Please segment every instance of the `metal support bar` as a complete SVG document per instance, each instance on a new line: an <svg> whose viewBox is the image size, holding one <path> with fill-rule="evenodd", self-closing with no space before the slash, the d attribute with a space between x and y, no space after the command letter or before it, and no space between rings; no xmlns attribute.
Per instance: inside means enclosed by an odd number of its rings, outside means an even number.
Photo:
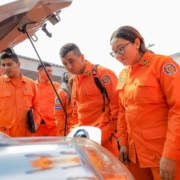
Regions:
<svg viewBox="0 0 180 180"><path fill-rule="evenodd" d="M51 84L58 99L60 103L65 114L65 121L64 132L64 136L66 136L67 121L67 113L64 106L63 105L61 100L56 90L56 88L55 88L53 83L45 67L43 62L40 57L38 52L34 44L33 43L31 38L26 30L26 24L20 31L19 27L18 30L24 34L26 34L31 43L31 44L33 47L41 63L48 78Z"/></svg>

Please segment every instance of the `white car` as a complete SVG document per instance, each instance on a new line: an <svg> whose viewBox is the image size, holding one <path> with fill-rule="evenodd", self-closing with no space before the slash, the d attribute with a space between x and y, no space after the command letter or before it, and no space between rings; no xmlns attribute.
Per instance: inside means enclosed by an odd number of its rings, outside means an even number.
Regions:
<svg viewBox="0 0 180 180"><path fill-rule="evenodd" d="M80 127L86 130L86 137L88 133L88 138L73 137L80 129L75 129L70 134L71 137L37 137L15 138L11 138L0 132L0 180L104 180L132 180L134 179L128 170L117 158L106 149L99 145L101 141L101 133L98 129L91 131L91 128L85 127ZM36 39L35 32L42 28L45 33L49 36L51 35L46 28L46 21L50 21L53 25L60 21L60 16L61 10L71 4L72 0L12 0L12 2L0 6L0 53L4 52L13 52L12 48L16 45L28 38L28 34L32 38Z"/></svg>

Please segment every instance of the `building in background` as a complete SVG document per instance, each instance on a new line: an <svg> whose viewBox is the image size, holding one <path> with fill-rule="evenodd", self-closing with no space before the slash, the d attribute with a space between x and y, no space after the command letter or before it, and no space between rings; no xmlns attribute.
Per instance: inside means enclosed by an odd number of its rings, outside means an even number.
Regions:
<svg viewBox="0 0 180 180"><path fill-rule="evenodd" d="M180 66L180 52L176 53L169 56L172 57Z"/></svg>
<svg viewBox="0 0 180 180"><path fill-rule="evenodd" d="M40 62L39 60L32 58L20 55L17 56L19 56L19 60L21 64L20 69L23 75L28 77L34 80L36 80L38 78L37 67ZM63 66L55 64L54 63L48 62L49 63L52 65L53 73L52 80L60 83L62 75L66 70Z"/></svg>
<svg viewBox="0 0 180 180"><path fill-rule="evenodd" d="M23 74L24 75L34 80L38 78L37 67L40 62L39 60L32 58L20 55L18 55L19 57L19 59L21 63L20 69ZM53 75L52 80L58 82L62 81L61 80L62 75L66 70L63 66L59 65L49 62L52 66L53 70ZM173 54L169 55L180 65L180 52Z"/></svg>

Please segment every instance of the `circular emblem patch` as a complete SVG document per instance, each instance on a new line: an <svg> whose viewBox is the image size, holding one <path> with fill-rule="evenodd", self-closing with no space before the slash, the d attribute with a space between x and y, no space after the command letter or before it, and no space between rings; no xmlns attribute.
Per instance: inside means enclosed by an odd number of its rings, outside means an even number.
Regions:
<svg viewBox="0 0 180 180"><path fill-rule="evenodd" d="M164 65L163 68L164 73L168 75L172 75L176 73L177 71L176 66L175 65L171 63L168 63Z"/></svg>
<svg viewBox="0 0 180 180"><path fill-rule="evenodd" d="M104 84L108 84L110 81L110 77L107 75L103 75L102 80L102 81Z"/></svg>

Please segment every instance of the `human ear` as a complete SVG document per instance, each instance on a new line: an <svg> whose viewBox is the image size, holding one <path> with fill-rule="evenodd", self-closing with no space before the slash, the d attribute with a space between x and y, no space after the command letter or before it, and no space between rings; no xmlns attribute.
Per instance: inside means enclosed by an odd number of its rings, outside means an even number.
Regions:
<svg viewBox="0 0 180 180"><path fill-rule="evenodd" d="M136 38L134 43L137 49L139 49L140 45L140 39L138 38Z"/></svg>
<svg viewBox="0 0 180 180"><path fill-rule="evenodd" d="M17 64L18 68L19 68L21 63L19 61Z"/></svg>
<svg viewBox="0 0 180 180"><path fill-rule="evenodd" d="M83 54L82 53L80 57L82 61L82 63L85 59L85 58Z"/></svg>

